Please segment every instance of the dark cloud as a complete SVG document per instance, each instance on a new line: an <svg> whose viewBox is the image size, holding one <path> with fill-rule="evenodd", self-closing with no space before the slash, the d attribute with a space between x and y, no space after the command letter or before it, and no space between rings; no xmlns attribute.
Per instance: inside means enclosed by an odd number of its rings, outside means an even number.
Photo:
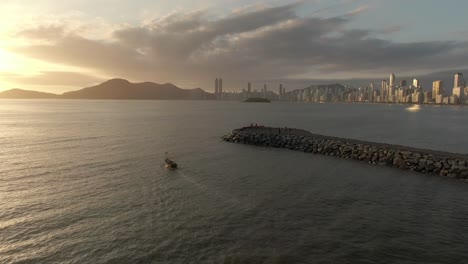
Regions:
<svg viewBox="0 0 468 264"><path fill-rule="evenodd" d="M50 38L56 36L53 44L23 46L14 48L16 52L32 57L53 62L93 69L103 74L140 80L149 80L162 82L183 80L201 84L211 84L215 76L240 80L278 78L311 73L311 77L318 77L322 74L362 73L366 71L370 73L396 71L434 70L443 68L466 66L468 57L467 43L444 41L408 43L400 43L378 38L374 31L351 29L347 27L349 21L365 9L357 9L340 17L322 18L300 17L295 12L297 4L238 12L223 18L214 19L205 11L172 14L158 19L139 27L128 27L114 31L114 39L106 42L88 39L74 34L61 35L59 28L23 31L22 36L31 37L44 35ZM383 33L391 33L402 29L397 26L383 29Z"/></svg>
<svg viewBox="0 0 468 264"><path fill-rule="evenodd" d="M36 75L24 75L6 72L0 73L0 78L9 82L21 85L58 86L84 86L97 83L102 81L104 79L93 76L75 72L46 71Z"/></svg>

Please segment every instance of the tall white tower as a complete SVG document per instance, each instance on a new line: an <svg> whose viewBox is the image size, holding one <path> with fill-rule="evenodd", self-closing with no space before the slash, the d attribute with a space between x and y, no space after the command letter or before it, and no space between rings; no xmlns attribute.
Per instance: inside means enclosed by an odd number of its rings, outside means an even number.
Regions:
<svg viewBox="0 0 468 264"><path fill-rule="evenodd" d="M454 77L454 88L463 87L464 89L465 85L465 81L463 77L463 74L461 73L456 73Z"/></svg>
<svg viewBox="0 0 468 264"><path fill-rule="evenodd" d="M389 80L389 84L390 88L393 88L395 85L395 76L393 72L390 76Z"/></svg>
<svg viewBox="0 0 468 264"><path fill-rule="evenodd" d="M394 95L394 91L393 93L395 86L395 76L393 72L390 76L389 81L389 85L388 94L389 96L393 96Z"/></svg>
<svg viewBox="0 0 468 264"><path fill-rule="evenodd" d="M453 96L456 96L462 103L465 99L465 88L466 84L462 73L456 73L454 77L454 87L452 93Z"/></svg>

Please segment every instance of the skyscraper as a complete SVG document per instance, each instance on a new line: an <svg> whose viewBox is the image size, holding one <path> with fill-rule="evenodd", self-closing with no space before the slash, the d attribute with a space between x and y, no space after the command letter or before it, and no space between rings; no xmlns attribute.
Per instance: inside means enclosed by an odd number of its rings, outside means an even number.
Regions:
<svg viewBox="0 0 468 264"><path fill-rule="evenodd" d="M454 88L461 87L465 88L465 81L463 77L463 74L461 73L456 73L454 77Z"/></svg>
<svg viewBox="0 0 468 264"><path fill-rule="evenodd" d="M251 84L252 83L248 82L248 93L251 93Z"/></svg>
<svg viewBox="0 0 468 264"><path fill-rule="evenodd" d="M393 89L395 85L395 76L393 72L390 76L389 81L389 85L391 89Z"/></svg>
<svg viewBox="0 0 468 264"><path fill-rule="evenodd" d="M388 85L386 80L382 80L381 85L381 95L383 100L386 100L388 96Z"/></svg>
<svg viewBox="0 0 468 264"><path fill-rule="evenodd" d="M419 80L415 79L413 81L413 86L417 88L421 87L420 86L420 84Z"/></svg>
<svg viewBox="0 0 468 264"><path fill-rule="evenodd" d="M400 87L406 87L407 84L406 80L401 80L400 83Z"/></svg>
<svg viewBox="0 0 468 264"><path fill-rule="evenodd" d="M457 97L458 99L459 100L463 101L465 96L464 95L464 89L461 87L454 87L452 91L452 95Z"/></svg>
<svg viewBox="0 0 468 264"><path fill-rule="evenodd" d="M390 76L389 81L388 93L388 97L392 97L394 95L395 83L395 76L393 72Z"/></svg>
<svg viewBox="0 0 468 264"><path fill-rule="evenodd" d="M223 92L223 82L222 78L219 78L219 85L218 92L221 93Z"/></svg>
<svg viewBox="0 0 468 264"><path fill-rule="evenodd" d="M382 80L381 85L381 89L382 91L386 91L387 89L387 81L386 80Z"/></svg>
<svg viewBox="0 0 468 264"><path fill-rule="evenodd" d="M440 80L438 80L433 82L432 94L432 98L435 99L436 99L437 95L442 95L443 93L443 82Z"/></svg>
<svg viewBox="0 0 468 264"><path fill-rule="evenodd" d="M279 89L279 94L280 96L283 95L283 88L282 84L280 84Z"/></svg>
<svg viewBox="0 0 468 264"><path fill-rule="evenodd" d="M219 82L218 78L216 78L215 83L215 93L216 95L219 91Z"/></svg>
<svg viewBox="0 0 468 264"><path fill-rule="evenodd" d="M456 73L454 77L454 87L452 91L452 95L456 97L455 101L456 100L458 99L458 102L462 102L463 104L465 97L465 92L464 92L466 84L462 73Z"/></svg>

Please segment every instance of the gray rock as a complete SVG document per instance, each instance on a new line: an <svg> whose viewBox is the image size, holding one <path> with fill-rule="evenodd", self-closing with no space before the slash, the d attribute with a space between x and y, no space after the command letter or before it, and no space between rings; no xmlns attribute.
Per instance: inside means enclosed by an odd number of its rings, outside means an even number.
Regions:
<svg viewBox="0 0 468 264"><path fill-rule="evenodd" d="M331 139L327 137L296 135L293 133L289 135L280 135L260 132L263 130L247 129L243 129L236 129L221 137L222 141L243 144L247 144L280 148L286 148L303 152L320 153L324 155L360 160L367 163L377 164L383 166L392 166L403 169L408 169L420 172L434 174L463 179L468 179L468 160L450 158L437 154L419 153L418 151L392 148L387 145L377 144L353 143L345 140L335 139Z"/></svg>
<svg viewBox="0 0 468 264"><path fill-rule="evenodd" d="M468 170L464 170L460 172L459 177L465 179L467 179L468 177Z"/></svg>

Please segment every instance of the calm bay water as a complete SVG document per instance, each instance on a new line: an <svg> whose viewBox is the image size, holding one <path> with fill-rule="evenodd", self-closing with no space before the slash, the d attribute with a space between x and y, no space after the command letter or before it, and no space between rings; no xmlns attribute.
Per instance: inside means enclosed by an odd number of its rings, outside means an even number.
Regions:
<svg viewBox="0 0 468 264"><path fill-rule="evenodd" d="M232 129L252 123L303 128L315 133L464 153L468 153L468 107L422 107L417 109L399 105L341 104L296 104L292 103L248 104L236 102L146 101L0 100L0 263L381 263L465 263L468 259L468 184L454 180L362 164L358 162L290 151L223 143L219 138ZM177 171L168 171L162 168L162 160L167 150L182 167Z"/></svg>

